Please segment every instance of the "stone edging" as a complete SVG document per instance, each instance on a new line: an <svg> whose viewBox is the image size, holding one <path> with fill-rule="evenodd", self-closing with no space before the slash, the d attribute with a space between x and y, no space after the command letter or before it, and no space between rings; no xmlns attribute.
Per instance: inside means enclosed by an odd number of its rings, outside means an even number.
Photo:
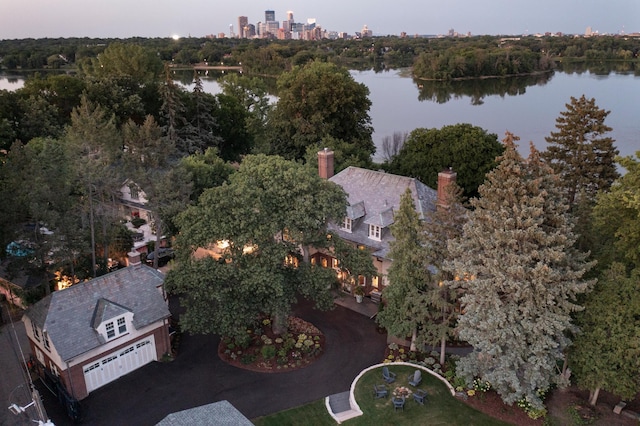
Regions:
<svg viewBox="0 0 640 426"><path fill-rule="evenodd" d="M352 382L349 393L349 402L352 409L348 412L350 417L346 418L344 416L340 416L332 412L329 405L329 398L324 399L327 410L331 416L339 424L346 419L361 416L363 413L356 401L354 395L356 384L363 375L369 371L381 367L399 365L408 366L423 370L443 382L447 387L453 397L457 396L455 390L451 384L443 377L439 374L422 365L406 362L391 362L387 363L380 363L369 367L361 371Z"/></svg>

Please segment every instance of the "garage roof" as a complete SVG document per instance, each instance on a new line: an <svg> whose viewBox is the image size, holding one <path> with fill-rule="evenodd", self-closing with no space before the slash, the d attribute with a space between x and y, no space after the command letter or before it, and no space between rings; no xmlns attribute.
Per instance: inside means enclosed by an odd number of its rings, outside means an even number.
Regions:
<svg viewBox="0 0 640 426"><path fill-rule="evenodd" d="M170 313L166 303L158 289L164 283L164 274L146 265L136 265L121 269L86 282L74 285L66 289L54 292L28 309L25 315L47 334L52 345L64 361L70 361L75 357L98 347L103 343L101 336L94 328L95 313L106 300L112 306L117 306L124 310L133 312L133 325L137 330L169 317Z"/></svg>

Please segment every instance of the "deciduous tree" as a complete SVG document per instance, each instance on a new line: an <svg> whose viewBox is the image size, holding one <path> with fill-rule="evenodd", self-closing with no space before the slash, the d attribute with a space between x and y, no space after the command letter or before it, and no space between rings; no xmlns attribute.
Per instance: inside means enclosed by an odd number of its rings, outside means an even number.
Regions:
<svg viewBox="0 0 640 426"><path fill-rule="evenodd" d="M294 67L292 71L282 74L278 80L278 103L269 118L269 128L267 138L270 144L270 152L291 159L303 159L308 145L314 145L324 137L329 136L353 145L370 155L376 151L371 135L373 131L369 114L371 102L368 98L369 92L366 86L353 80L347 69L341 68L333 64L315 61L300 67Z"/></svg>
<svg viewBox="0 0 640 426"><path fill-rule="evenodd" d="M192 332L215 333L238 336L246 334L246 327L251 326L261 313L273 317L275 330L285 320L298 293L327 305L331 298L328 285L335 279L335 271L299 262L303 255L302 247L320 238L326 239L326 220L340 220L346 211L346 195L337 185L319 178L314 170L276 156L246 156L237 173L231 174L228 184L208 189L202 194L197 205L190 208L178 218L180 229L177 240L179 260L177 266L167 277L167 286L171 291L180 295L186 309L181 319L184 328ZM224 249L220 261L207 256L197 259L192 256L198 247L209 248L223 241L228 243Z"/></svg>
<svg viewBox="0 0 640 426"><path fill-rule="evenodd" d="M495 167L497 157L502 154L504 148L497 139L497 135L488 133L482 128L468 124L457 124L435 129L418 128L412 131L404 143L398 154L394 156L388 166L389 172L414 177L430 187L436 187L438 173L444 169L451 167L457 172L457 183L463 190L463 196L468 197L477 196L477 189L484 180L487 173Z"/></svg>

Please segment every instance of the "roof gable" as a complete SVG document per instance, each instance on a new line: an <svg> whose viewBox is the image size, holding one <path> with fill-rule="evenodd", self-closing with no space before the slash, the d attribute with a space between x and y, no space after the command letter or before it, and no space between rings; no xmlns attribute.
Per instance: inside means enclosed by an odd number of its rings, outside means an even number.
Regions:
<svg viewBox="0 0 640 426"><path fill-rule="evenodd" d="M101 298L96 303L91 325L93 329L97 329L102 323L109 320L123 315L126 313L131 312L131 310L123 306L109 300Z"/></svg>

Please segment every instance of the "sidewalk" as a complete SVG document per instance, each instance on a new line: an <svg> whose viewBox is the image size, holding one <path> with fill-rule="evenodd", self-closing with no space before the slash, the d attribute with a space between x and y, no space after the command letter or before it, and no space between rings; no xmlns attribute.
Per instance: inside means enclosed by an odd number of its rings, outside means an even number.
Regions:
<svg viewBox="0 0 640 426"><path fill-rule="evenodd" d="M379 308L378 304L371 301L370 297L364 297L362 303L357 303L354 296L350 295L346 293L340 292L334 300L334 303L338 305L366 316L371 319L373 319L377 313Z"/></svg>
<svg viewBox="0 0 640 426"><path fill-rule="evenodd" d="M22 366L22 358L21 349L25 359L29 357L30 351L24 325L18 318L12 323L9 317L6 303L1 303L0 312L4 321L0 329L0 369L2 376L0 383L0 425L13 426L31 425L33 424L27 415L31 415L34 420L38 415L31 411L34 407L28 408L26 412L19 415L14 415L6 408L13 403L23 406L27 405L32 399L29 387L28 378Z"/></svg>

